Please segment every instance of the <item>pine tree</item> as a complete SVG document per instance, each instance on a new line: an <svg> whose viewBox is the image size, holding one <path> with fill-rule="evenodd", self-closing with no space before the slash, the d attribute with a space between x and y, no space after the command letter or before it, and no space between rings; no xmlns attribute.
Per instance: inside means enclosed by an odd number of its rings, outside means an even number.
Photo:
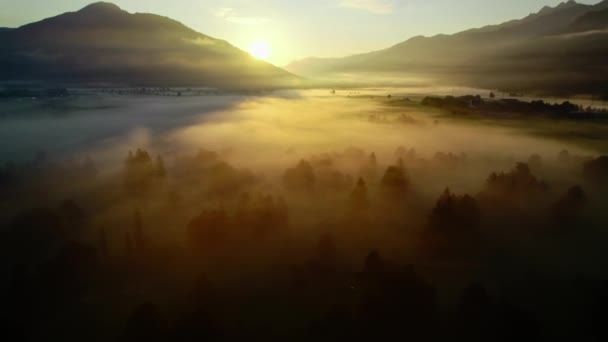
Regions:
<svg viewBox="0 0 608 342"><path fill-rule="evenodd" d="M365 182L361 177L357 183L350 196L350 200L352 209L356 211L364 210L368 208L369 204L368 200L367 189Z"/></svg>
<svg viewBox="0 0 608 342"><path fill-rule="evenodd" d="M166 171L163 158L160 156L157 157L156 166L156 176L159 178L165 178L166 176Z"/></svg>

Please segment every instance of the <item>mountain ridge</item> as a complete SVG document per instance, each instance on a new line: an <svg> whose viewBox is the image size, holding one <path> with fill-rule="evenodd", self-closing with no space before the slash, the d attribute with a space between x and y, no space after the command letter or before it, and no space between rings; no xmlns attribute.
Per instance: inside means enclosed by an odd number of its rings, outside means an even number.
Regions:
<svg viewBox="0 0 608 342"><path fill-rule="evenodd" d="M556 10L563 9L567 6L578 5L588 7L598 7L602 6L608 8L608 0L605 0L595 5L588 5L580 4L574 0L569 0L569 1L561 3L554 7L545 6L537 12L531 13L524 18L511 20L498 24L487 25L477 28L468 29L451 34L444 34L442 33L430 36L420 35L414 36L384 49L359 53L342 57L321 57L311 56L292 61L286 68L289 68L289 65L302 61L309 60L334 60L347 58L357 56L365 55L382 51L393 48L412 41L433 38L455 36L487 31L494 31L501 28L508 27L516 23L523 22L530 19L552 13Z"/></svg>
<svg viewBox="0 0 608 342"><path fill-rule="evenodd" d="M608 29L608 5L606 8L600 9L586 13L575 21L571 26L569 32L581 32L595 30Z"/></svg>
<svg viewBox="0 0 608 342"><path fill-rule="evenodd" d="M74 84L103 84L145 86L200 86L224 88L270 88L292 86L300 81L296 76L270 64L256 59L224 40L214 38L194 30L180 22L163 16L146 13L130 13L111 3L97 2L74 12L69 12L24 25L18 28L0 32L0 81L39 81Z"/></svg>
<svg viewBox="0 0 608 342"><path fill-rule="evenodd" d="M369 80L372 73L389 75L397 81L402 76L424 77L431 83L444 82L469 86L522 91L546 91L552 93L570 93L575 91L608 93L606 82L608 75L603 61L608 55L608 36L600 31L573 36L573 25L587 14L598 12L608 7L608 0L594 5L587 5L569 1L552 8L544 8L521 19L464 31L449 35L440 34L431 37L417 36L384 49L340 58L311 58L295 61L285 67L289 71L308 77L327 77L331 75L347 75L351 78L364 75Z"/></svg>
<svg viewBox="0 0 608 342"><path fill-rule="evenodd" d="M77 12L86 12L93 11L98 13L99 12L126 12L117 5L113 3L101 1L93 3L92 3L84 7Z"/></svg>

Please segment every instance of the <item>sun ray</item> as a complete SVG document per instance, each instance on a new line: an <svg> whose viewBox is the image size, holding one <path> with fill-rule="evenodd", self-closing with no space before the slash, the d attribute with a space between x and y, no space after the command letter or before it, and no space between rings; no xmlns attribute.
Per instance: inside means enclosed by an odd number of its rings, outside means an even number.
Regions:
<svg viewBox="0 0 608 342"><path fill-rule="evenodd" d="M272 54L272 50L271 46L267 41L263 40L258 40L251 44L249 51L250 54L255 57L262 60L268 60L268 59Z"/></svg>

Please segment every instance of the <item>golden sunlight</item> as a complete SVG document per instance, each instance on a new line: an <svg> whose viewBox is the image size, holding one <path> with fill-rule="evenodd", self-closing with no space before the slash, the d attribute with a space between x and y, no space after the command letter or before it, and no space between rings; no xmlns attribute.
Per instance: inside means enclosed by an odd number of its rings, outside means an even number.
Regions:
<svg viewBox="0 0 608 342"><path fill-rule="evenodd" d="M270 57L272 53L272 49L270 44L267 41L263 40L259 40L257 41L256 41L252 44L251 45L249 49L249 53L253 56L259 59L266 60Z"/></svg>

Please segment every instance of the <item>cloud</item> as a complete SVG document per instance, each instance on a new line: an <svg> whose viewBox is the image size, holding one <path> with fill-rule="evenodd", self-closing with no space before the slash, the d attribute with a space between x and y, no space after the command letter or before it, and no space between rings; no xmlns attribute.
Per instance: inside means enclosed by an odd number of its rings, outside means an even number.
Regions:
<svg viewBox="0 0 608 342"><path fill-rule="evenodd" d="M341 0L339 7L355 9L367 11L376 14L389 14L393 12L395 8L394 2L387 0Z"/></svg>
<svg viewBox="0 0 608 342"><path fill-rule="evenodd" d="M215 17L234 23L248 25L257 25L267 23L271 21L269 18L261 17L253 17L243 16L239 15L235 9L231 8L220 8L213 11L212 12Z"/></svg>

